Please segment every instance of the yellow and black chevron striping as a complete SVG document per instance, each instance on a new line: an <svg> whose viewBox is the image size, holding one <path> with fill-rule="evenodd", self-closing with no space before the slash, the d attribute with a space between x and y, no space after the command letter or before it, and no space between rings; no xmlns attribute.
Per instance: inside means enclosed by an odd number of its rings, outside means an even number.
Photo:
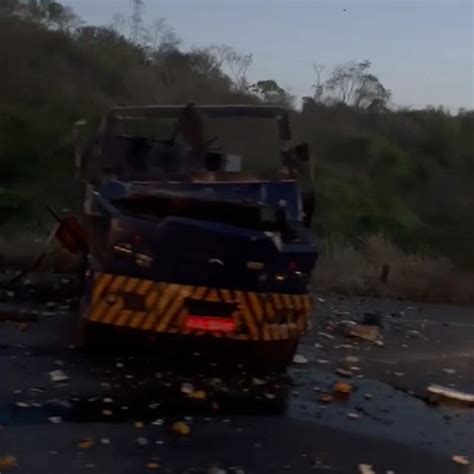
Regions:
<svg viewBox="0 0 474 474"><path fill-rule="evenodd" d="M232 316L236 324L236 330L232 334L213 332L214 337L230 337L236 339L267 340L276 340L294 338L305 331L308 327L310 314L313 305L312 296L274 293L257 293L160 282L110 274L95 274L90 307L87 317L92 322L132 328L153 332L164 332L199 335L210 334L205 332L186 329L185 322L189 312L186 302L189 298L207 302L232 303L236 308Z"/></svg>

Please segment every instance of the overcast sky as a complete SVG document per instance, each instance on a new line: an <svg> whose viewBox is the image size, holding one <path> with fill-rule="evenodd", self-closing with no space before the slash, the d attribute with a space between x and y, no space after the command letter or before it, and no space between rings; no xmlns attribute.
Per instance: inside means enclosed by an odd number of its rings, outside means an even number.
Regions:
<svg viewBox="0 0 474 474"><path fill-rule="evenodd" d="M150 23L159 18L164 18L183 40L185 47L230 44L242 53L253 53L254 62L247 75L251 81L273 78L299 96L311 94L311 86L315 80L312 63L316 62L326 65L327 72L336 64L350 60L371 59L374 71L386 87L392 90L394 103L404 106L444 105L454 110L460 107L474 108L474 0L145 0L145 23ZM115 13L130 15L130 0L63 0L64 4L71 5L83 19L92 24L110 24Z"/></svg>

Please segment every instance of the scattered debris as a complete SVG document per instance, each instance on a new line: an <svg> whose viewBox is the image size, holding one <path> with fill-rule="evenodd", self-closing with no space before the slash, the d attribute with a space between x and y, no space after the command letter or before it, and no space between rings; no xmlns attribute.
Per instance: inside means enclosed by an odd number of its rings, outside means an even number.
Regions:
<svg viewBox="0 0 474 474"><path fill-rule="evenodd" d="M357 363L361 360L357 357L353 356L347 356L345 359L345 361L352 364Z"/></svg>
<svg viewBox="0 0 474 474"><path fill-rule="evenodd" d="M10 455L5 455L7 456L0 456L0 471L2 471L14 468L17 466L16 458L15 457Z"/></svg>
<svg viewBox="0 0 474 474"><path fill-rule="evenodd" d="M155 470L160 468L160 464L159 464L155 462L150 462L148 463L147 463L146 467L151 470Z"/></svg>
<svg viewBox="0 0 474 474"><path fill-rule="evenodd" d="M29 408L30 406L31 405L25 402L17 402L16 405L17 407L24 408Z"/></svg>
<svg viewBox="0 0 474 474"><path fill-rule="evenodd" d="M95 444L95 443L94 439L90 438L86 438L86 439L80 441L78 445L79 448L82 449L88 449L92 448Z"/></svg>
<svg viewBox="0 0 474 474"><path fill-rule="evenodd" d="M318 332L318 335L321 337L323 337L329 340L334 340L334 336L330 334L323 332Z"/></svg>
<svg viewBox="0 0 474 474"><path fill-rule="evenodd" d="M346 327L345 332L347 336L371 342L375 342L381 338L380 332L378 326L355 324L357 325Z"/></svg>
<svg viewBox="0 0 474 474"><path fill-rule="evenodd" d="M205 391L203 390L196 390L194 391L188 395L189 398L197 400L206 400L207 396Z"/></svg>
<svg viewBox="0 0 474 474"><path fill-rule="evenodd" d="M113 415L113 411L112 410L104 409L106 410L102 410L102 414L105 416L111 416Z"/></svg>
<svg viewBox="0 0 474 474"><path fill-rule="evenodd" d="M367 400L371 400L373 399L373 395L369 393L366 393L364 396L365 399Z"/></svg>
<svg viewBox="0 0 474 474"><path fill-rule="evenodd" d="M69 378L66 373L62 370L61 371L60 369L49 372L50 378L52 382L58 383L67 381Z"/></svg>
<svg viewBox="0 0 474 474"><path fill-rule="evenodd" d="M325 365L329 363L331 361L324 359L318 359L316 360L317 364L321 365Z"/></svg>
<svg viewBox="0 0 474 474"><path fill-rule="evenodd" d="M135 428L140 429L142 429L144 427L144 423L140 421L138 421L134 423Z"/></svg>
<svg viewBox="0 0 474 474"><path fill-rule="evenodd" d="M474 394L469 393L438 385L430 385L427 390L429 394L438 396L447 400L465 403L469 406L474 406Z"/></svg>
<svg viewBox="0 0 474 474"><path fill-rule="evenodd" d="M373 471L373 466L368 464L358 464L359 474L376 474L374 470Z"/></svg>
<svg viewBox="0 0 474 474"><path fill-rule="evenodd" d="M345 394L349 394L352 393L353 389L353 388L350 384L343 382L338 382L334 384L333 391L337 393Z"/></svg>
<svg viewBox="0 0 474 474"><path fill-rule="evenodd" d="M53 424L59 424L63 421L61 417L57 416L52 416L54 417L49 417L48 420Z"/></svg>
<svg viewBox="0 0 474 474"><path fill-rule="evenodd" d="M173 424L171 428L173 432L177 433L183 436L189 435L190 431L190 427L186 423L182 421L178 421Z"/></svg>
<svg viewBox="0 0 474 474"><path fill-rule="evenodd" d="M401 372L394 372L394 375L398 377L401 377L405 375L405 373Z"/></svg>
<svg viewBox="0 0 474 474"><path fill-rule="evenodd" d="M189 383L182 383L181 388L181 392L187 395L189 395L194 392L194 388L193 384Z"/></svg>
<svg viewBox="0 0 474 474"><path fill-rule="evenodd" d="M452 459L455 463L465 465L469 465L469 460L466 456L460 455L454 455L452 458Z"/></svg>
<svg viewBox="0 0 474 474"><path fill-rule="evenodd" d="M336 372L337 374L343 377L345 377L349 378L353 376L353 374L351 371L344 369L340 368L336 370Z"/></svg>
<svg viewBox="0 0 474 474"><path fill-rule="evenodd" d="M448 368L444 368L443 371L447 374L452 375L456 373L456 370L454 369Z"/></svg>
<svg viewBox="0 0 474 474"><path fill-rule="evenodd" d="M350 412L346 414L349 419L355 420L360 418L360 415L356 413Z"/></svg>
<svg viewBox="0 0 474 474"><path fill-rule="evenodd" d="M334 401L334 396L330 394L327 393L323 393L319 396L318 400L319 402L326 403L330 403Z"/></svg>
<svg viewBox="0 0 474 474"><path fill-rule="evenodd" d="M295 354L294 358L293 359L293 363L298 364L306 364L308 363L308 359L303 355L299 354Z"/></svg>
<svg viewBox="0 0 474 474"><path fill-rule="evenodd" d="M147 438L143 437L138 437L136 440L137 444L139 444L141 446L147 446L149 444L149 440Z"/></svg>
<svg viewBox="0 0 474 474"><path fill-rule="evenodd" d="M255 377L253 378L252 379L252 384L256 386L265 385L266 383L266 381Z"/></svg>
<svg viewBox="0 0 474 474"><path fill-rule="evenodd" d="M107 438L103 438L99 441L101 441L101 444L105 445L109 445L110 444L110 440Z"/></svg>
<svg viewBox="0 0 474 474"><path fill-rule="evenodd" d="M405 334L410 338L421 338L421 333L417 330L410 330Z"/></svg>

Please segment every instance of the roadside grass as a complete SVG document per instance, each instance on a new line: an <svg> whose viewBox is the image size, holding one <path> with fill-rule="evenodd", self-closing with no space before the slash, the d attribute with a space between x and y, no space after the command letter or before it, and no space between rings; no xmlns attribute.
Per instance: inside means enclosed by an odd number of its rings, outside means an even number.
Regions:
<svg viewBox="0 0 474 474"><path fill-rule="evenodd" d="M415 254L406 254L384 237L375 235L368 238L357 248L348 245L333 249L321 256L314 273L313 282L318 292L330 292L353 296L374 296L424 302L462 304L474 304L474 274L459 271L446 259L429 257ZM382 278L385 265L387 273L385 283Z"/></svg>

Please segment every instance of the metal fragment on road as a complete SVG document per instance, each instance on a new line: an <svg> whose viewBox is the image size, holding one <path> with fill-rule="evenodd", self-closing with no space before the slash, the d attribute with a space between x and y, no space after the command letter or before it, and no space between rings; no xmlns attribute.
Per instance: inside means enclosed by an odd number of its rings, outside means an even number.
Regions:
<svg viewBox="0 0 474 474"><path fill-rule="evenodd" d="M49 417L48 420L53 424L59 424L63 422L62 417L56 416L52 416L54 417Z"/></svg>
<svg viewBox="0 0 474 474"><path fill-rule="evenodd" d="M353 375L351 371L344 369L340 368L336 370L336 374L340 375L341 376L349 378Z"/></svg>
<svg viewBox="0 0 474 474"><path fill-rule="evenodd" d="M449 400L457 401L466 403L470 405L474 405L474 394L460 391L451 388L432 384L427 389L428 393L439 396L445 398Z"/></svg>
<svg viewBox="0 0 474 474"><path fill-rule="evenodd" d="M300 354L295 354L294 358L293 359L293 363L298 364L307 364L308 362L308 360L304 355Z"/></svg>
<svg viewBox="0 0 474 474"><path fill-rule="evenodd" d="M356 420L360 418L360 415L356 413L350 412L348 414L347 412L347 417L352 420Z"/></svg>
<svg viewBox="0 0 474 474"><path fill-rule="evenodd" d="M49 373L50 378L52 382L57 383L64 382L68 380L69 380L69 378L67 374L62 370L58 369L50 372Z"/></svg>

